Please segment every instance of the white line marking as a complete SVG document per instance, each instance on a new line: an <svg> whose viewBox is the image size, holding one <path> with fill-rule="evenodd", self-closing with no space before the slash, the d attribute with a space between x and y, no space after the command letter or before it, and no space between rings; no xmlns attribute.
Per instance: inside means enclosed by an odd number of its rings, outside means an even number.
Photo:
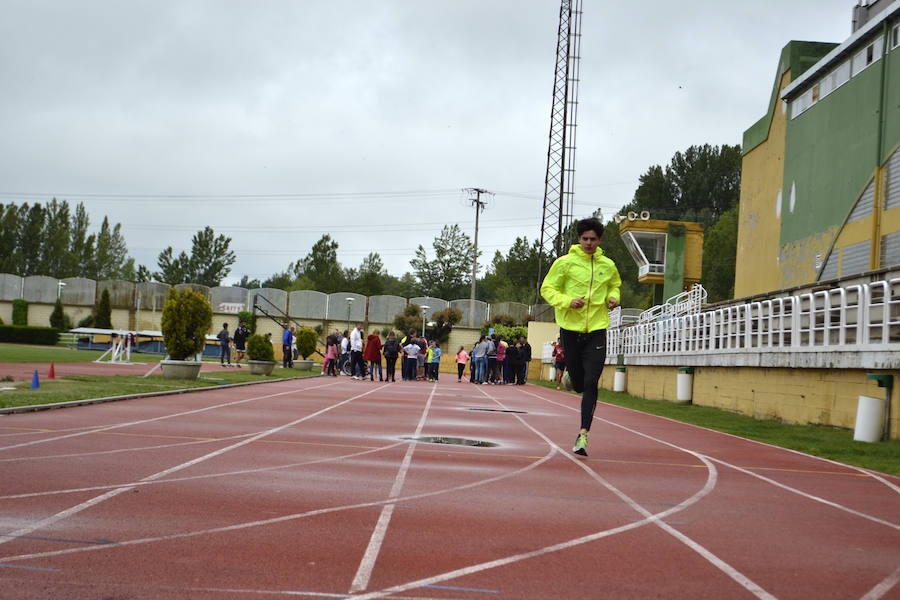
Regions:
<svg viewBox="0 0 900 600"><path fill-rule="evenodd" d="M900 566L894 572L863 596L862 595L861 600L877 600L881 598L891 590L900 580Z"/></svg>
<svg viewBox="0 0 900 600"><path fill-rule="evenodd" d="M175 472L182 470L223 454L231 450L241 447L259 439L278 432L329 411L373 392L379 388L374 388L364 393L357 395L288 423L262 432L254 436L186 462L153 474L140 480L142 482L153 481ZM132 490L133 486L115 489L25 527L7 534L0 534L0 545L43 528L53 525L59 521L127 491Z"/></svg>
<svg viewBox="0 0 900 600"><path fill-rule="evenodd" d="M383 507L351 586L350 592L355 593L366 589L383 543L396 503L392 502L383 506ZM415 439L409 444L389 494L389 500L395 501L402 491L417 443ZM432 403L436 386L432 386L432 388L421 416L414 433L413 437L418 438L421 434Z"/></svg>
<svg viewBox="0 0 900 600"><path fill-rule="evenodd" d="M212 410L241 404L253 401L287 395L299 392L303 392L322 387L327 387L336 384L332 383L323 385L294 389L288 391L265 395L211 406L157 417L95 428L71 434L56 437L30 441L4 447L0 447L0 451L56 441L89 434L158 421L205 412ZM211 392L216 388L210 388Z"/></svg>
<svg viewBox="0 0 900 600"><path fill-rule="evenodd" d="M88 551L101 550L152 543L163 542L218 533L231 532L256 527L272 525L299 519L349 510L379 506L392 502L397 503L427 498L452 492L470 489L495 482L527 472L543 464L555 455L559 449L551 448L547 455L522 468L482 480L449 488L416 494L392 500L388 499L314 510L261 520L242 523L202 530L117 542L110 544L87 546L29 554L0 557L0 563L72 554ZM659 515L669 514L673 509Z"/></svg>

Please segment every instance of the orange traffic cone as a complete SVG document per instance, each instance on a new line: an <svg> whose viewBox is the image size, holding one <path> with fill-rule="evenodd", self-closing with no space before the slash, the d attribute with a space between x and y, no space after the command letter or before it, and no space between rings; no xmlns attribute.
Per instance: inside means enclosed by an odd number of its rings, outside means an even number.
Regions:
<svg viewBox="0 0 900 600"><path fill-rule="evenodd" d="M55 372L54 365L55 364L51 363L48 375L48 379L55 379Z"/></svg>

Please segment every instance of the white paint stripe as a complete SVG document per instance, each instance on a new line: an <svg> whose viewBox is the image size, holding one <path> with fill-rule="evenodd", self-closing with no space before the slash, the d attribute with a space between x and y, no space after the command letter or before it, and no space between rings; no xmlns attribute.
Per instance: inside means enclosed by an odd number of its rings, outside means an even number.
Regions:
<svg viewBox="0 0 900 600"><path fill-rule="evenodd" d="M31 441L8 446L0 447L1 451L50 442L101 432L174 418L242 404L249 402L265 399L336 385L335 383L313 386L260 396L211 406L153 418L123 423L81 431L77 433ZM210 391L216 389L210 387Z"/></svg>
<svg viewBox="0 0 900 600"><path fill-rule="evenodd" d="M350 592L355 593L366 589L379 554L395 507L393 502L383 507L351 586ZM433 386L413 436L413 440L408 447L390 492L389 499L394 500L398 497L402 491L417 443L416 439L420 436L431 407L436 387Z"/></svg>
<svg viewBox="0 0 900 600"><path fill-rule="evenodd" d="M745 442L798 455L812 460L824 462L843 468L850 469L871 477L882 483L896 493L900 494L900 486L886 479L886 474L854 465L843 463L830 459L809 454L796 450L756 440L751 439L689 423L682 422L671 418L653 414L622 406L604 403L603 404L613 409L617 409L663 420L687 427L699 429L705 432L728 437Z"/></svg>
<svg viewBox="0 0 900 600"><path fill-rule="evenodd" d="M774 600L774 597L745 575L695 541L654 516L642 506L591 469L587 463L569 454L564 454L572 461L581 467L584 471L625 502L628 506L689 547L759 599ZM717 473L714 465L703 455L642 433L623 428L653 441L666 445L695 457L706 465L710 473L707 487L711 490L717 482ZM531 426L519 415L513 415L521 422L549 444L554 444L551 440Z"/></svg>
<svg viewBox="0 0 900 600"><path fill-rule="evenodd" d="M374 388L366 392L335 404L278 427L269 429L251 437L221 449L214 451L203 456L159 472L144 478L140 482L152 481L221 455L227 452L310 419L376 391L379 388ZM52 525L59 521L127 491L132 490L133 486L115 489L25 527L7 534L0 534L0 544L6 543L14 539Z"/></svg>
<svg viewBox="0 0 900 600"><path fill-rule="evenodd" d="M754 477L772 485L800 496L825 505L891 528L896 530L900 530L900 524L896 524L874 516L869 515L843 505L789 486L749 470L737 466L716 458L710 457L711 460L745 474Z"/></svg>
<svg viewBox="0 0 900 600"><path fill-rule="evenodd" d="M0 563L58 556L79 553L87 551L106 550L123 547L170 541L220 533L226 533L251 528L278 524L294 520L349 510L379 506L393 501L386 499L381 500L321 509L281 516L263 520L242 523L203 530L123 541L110 544L82 546L67 549L20 555L0 557ZM503 480L529 471L543 464L555 455L558 450L552 447L547 455L522 468L483 480L448 488L397 498L396 503L421 499L473 488ZM674 509L670 509L661 515L669 514Z"/></svg>
<svg viewBox="0 0 900 600"><path fill-rule="evenodd" d="M141 487L154 485L234 476L239 475L254 474L289 469L323 463L335 462L386 450L402 445L406 445L409 442L402 441L376 448L372 448L349 454L282 465L213 473L207 473L193 476L177 477L152 481L143 481L131 482L114 485L108 485L45 491L4 496L0 496L0 500L29 498L114 489L122 487ZM235 438L223 438L223 441ZM234 437L245 437L251 434Z"/></svg>
<svg viewBox="0 0 900 600"><path fill-rule="evenodd" d="M861 600L878 600L886 594L896 585L900 582L900 566L893 573L867 593L861 597Z"/></svg>

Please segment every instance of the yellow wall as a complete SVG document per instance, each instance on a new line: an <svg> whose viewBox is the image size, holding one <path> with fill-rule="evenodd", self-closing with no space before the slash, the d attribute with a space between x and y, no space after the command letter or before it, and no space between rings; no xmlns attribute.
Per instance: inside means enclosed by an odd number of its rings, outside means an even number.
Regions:
<svg viewBox="0 0 900 600"><path fill-rule="evenodd" d="M744 367L694 367L692 404L719 408L762 419L773 419L793 424L814 424L850 429L855 426L858 397L862 395L883 398L886 390L867 378L868 371L849 369L800 369ZM626 369L626 393L649 399L677 401L677 369L673 367L631 366ZM900 437L900 371L887 371L894 376L895 386L892 391L891 408L890 437L895 439ZM613 368L607 364L599 387L611 390L613 386Z"/></svg>
<svg viewBox="0 0 900 600"><path fill-rule="evenodd" d="M775 103L767 140L751 150L743 157L742 169L734 297L738 298L783 288L779 260L781 218L776 211L777 200L781 191L782 205L791 190L782 191L785 146L786 116L783 102L779 100ZM791 81L790 69L782 75L778 92Z"/></svg>

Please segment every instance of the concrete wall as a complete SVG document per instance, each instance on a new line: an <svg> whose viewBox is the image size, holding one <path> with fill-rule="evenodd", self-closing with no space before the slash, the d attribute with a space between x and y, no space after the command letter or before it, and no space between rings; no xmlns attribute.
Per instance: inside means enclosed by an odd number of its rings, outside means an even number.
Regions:
<svg viewBox="0 0 900 600"><path fill-rule="evenodd" d="M328 298L327 294L312 290L300 290L289 293L289 313L292 318L299 319L307 319L324 320L326 317Z"/></svg>

